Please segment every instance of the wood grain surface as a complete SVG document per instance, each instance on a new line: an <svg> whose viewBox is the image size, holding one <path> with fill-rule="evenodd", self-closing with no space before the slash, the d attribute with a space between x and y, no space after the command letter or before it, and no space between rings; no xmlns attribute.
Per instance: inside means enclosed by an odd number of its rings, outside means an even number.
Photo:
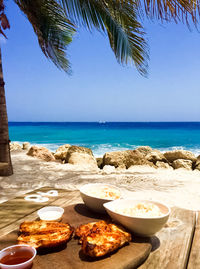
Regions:
<svg viewBox="0 0 200 269"><path fill-rule="evenodd" d="M195 231L194 235L193 242L190 254L188 265L188 269L196 269L200 268L200 212L198 212L197 215L197 219Z"/></svg>
<svg viewBox="0 0 200 269"><path fill-rule="evenodd" d="M37 210L45 206L53 205L56 206L66 206L71 204L76 203L81 201L79 191L69 191L62 189L57 189L59 195L56 197L50 197L49 201L44 203L36 203L24 200L25 195L16 198L8 201L4 203L0 204L0 236L5 235L18 228L20 224L25 220L29 220L30 221L34 220L38 217L37 214ZM36 193L37 191L41 191L45 192L53 188L44 187L29 193L28 194Z"/></svg>
<svg viewBox="0 0 200 269"><path fill-rule="evenodd" d="M167 224L165 226L160 232L156 234L156 237L152 237L152 251L148 259L143 265L138 268L142 269L183 269L187 267L188 259L190 251L194 230L195 229L196 213L195 212L179 208L172 208L170 217ZM194 268L200 268L200 267L191 267Z"/></svg>
<svg viewBox="0 0 200 269"><path fill-rule="evenodd" d="M56 269L87 269L94 268L96 269L101 268L105 269L118 268L120 269L125 268L135 268L145 260L148 256L151 250L151 244L149 239L145 239L137 238L133 235L133 242L123 247L114 253L103 258L99 259L94 259L86 257L81 251L81 247L78 243L78 240L73 238L68 242L66 248L57 250L50 253L39 253L34 260L33 269L47 269L51 268ZM80 204L73 205L65 207L65 212L62 221L76 227L82 224L107 218L106 215L98 215L88 210L84 204L80 203ZM0 238L0 249L13 244L16 244L17 240L17 230L12 232L7 235Z"/></svg>

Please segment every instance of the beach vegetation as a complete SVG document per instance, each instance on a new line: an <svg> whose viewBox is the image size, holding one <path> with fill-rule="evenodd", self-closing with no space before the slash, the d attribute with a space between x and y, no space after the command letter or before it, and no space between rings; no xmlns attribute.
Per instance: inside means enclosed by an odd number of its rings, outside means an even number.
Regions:
<svg viewBox="0 0 200 269"><path fill-rule="evenodd" d="M122 64L128 64L133 63L137 69L142 75L146 76L148 67L148 47L145 38L145 32L143 26L143 18L156 19L163 21L173 21L177 22L181 21L185 23L189 26L193 23L197 25L199 13L199 1L185 0L165 0L167 1L139 0L79 0L12 0L16 3L32 25L33 29L37 36L39 45L45 56L51 60L58 68L71 74L70 64L66 53L68 45L72 42L74 35L80 27L85 27L91 32L95 29L106 34L109 40L110 46L114 53L118 62ZM5 95L1 56L0 53L0 163L4 164L3 169L0 168L0 175L10 176L13 172L10 156L8 128L8 124ZM0 0L0 34L6 38L5 30L11 28L5 12L4 0Z"/></svg>

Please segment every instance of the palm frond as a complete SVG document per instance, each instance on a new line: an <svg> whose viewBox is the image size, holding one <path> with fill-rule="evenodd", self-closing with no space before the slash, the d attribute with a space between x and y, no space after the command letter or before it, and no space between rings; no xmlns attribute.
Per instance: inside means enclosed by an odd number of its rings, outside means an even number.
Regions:
<svg viewBox="0 0 200 269"><path fill-rule="evenodd" d="M122 54L121 62L127 63L133 60L137 68L141 74L146 75L148 66L147 61L149 59L148 54L148 49L147 44L144 38L145 33L144 33L142 25L138 22L138 11L137 6L133 1L132 3L116 1L107 1L107 6L115 21L117 21L122 27L126 34L128 41L129 53ZM115 46L117 48L117 42Z"/></svg>
<svg viewBox="0 0 200 269"><path fill-rule="evenodd" d="M75 28L74 24L67 19L64 13L62 8L56 0L14 0L27 17L32 25L35 32L38 38L38 41L41 48L46 57L51 59L58 68L62 69L67 72L70 72L70 65L68 60L66 57L66 52L67 46L71 43L73 35L75 32Z"/></svg>
<svg viewBox="0 0 200 269"><path fill-rule="evenodd" d="M195 23L195 27L198 23L198 19L200 11L199 8L200 1L198 0L145 0L136 0L136 2L140 10L144 11L144 12L147 16L148 17L152 19L155 18L161 20L171 21L172 20L176 22L181 21L189 26L191 23ZM125 1L132 2L132 0L123 0Z"/></svg>
<svg viewBox="0 0 200 269"><path fill-rule="evenodd" d="M147 62L148 56L147 49L147 45L144 38L144 32L141 25L137 19L137 14L138 8L136 4L124 3L119 2L121 1L105 0L100 1L92 0L60 0L60 3L63 7L65 11L67 17L77 25L84 26L91 30L95 28L100 31L105 33L108 35L111 47L114 52L117 59L119 63L126 64L132 60L141 74L145 75L147 72Z"/></svg>

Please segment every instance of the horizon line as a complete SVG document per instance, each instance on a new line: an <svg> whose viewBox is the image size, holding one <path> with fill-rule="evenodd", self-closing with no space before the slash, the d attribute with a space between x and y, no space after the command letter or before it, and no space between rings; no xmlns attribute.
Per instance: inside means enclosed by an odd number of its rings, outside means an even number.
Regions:
<svg viewBox="0 0 200 269"><path fill-rule="evenodd" d="M200 123L200 121L8 121L8 123L98 123L102 124L111 123Z"/></svg>

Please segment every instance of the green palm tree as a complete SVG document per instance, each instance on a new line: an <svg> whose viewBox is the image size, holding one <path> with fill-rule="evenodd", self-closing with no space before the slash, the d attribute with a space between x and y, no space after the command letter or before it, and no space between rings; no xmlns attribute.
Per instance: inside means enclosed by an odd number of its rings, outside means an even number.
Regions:
<svg viewBox="0 0 200 269"><path fill-rule="evenodd" d="M66 55L66 49L72 40L77 28L82 26L91 31L96 29L104 33L108 36L110 44L118 62L124 64L133 63L142 75L147 75L148 48L144 37L145 35L141 22L145 14L150 19L154 18L167 21L175 20L176 22L181 20L189 25L190 22L197 23L199 0L195 1L191 0L142 0L144 1L136 0L13 0L25 14L32 26L38 38L39 45L46 57L50 59L59 68L70 73L70 65ZM4 84L2 68L1 53L0 54L0 175L7 176L13 173L12 165L10 156L8 126ZM4 30L11 28L5 13L4 1L0 0L0 34L5 35Z"/></svg>

